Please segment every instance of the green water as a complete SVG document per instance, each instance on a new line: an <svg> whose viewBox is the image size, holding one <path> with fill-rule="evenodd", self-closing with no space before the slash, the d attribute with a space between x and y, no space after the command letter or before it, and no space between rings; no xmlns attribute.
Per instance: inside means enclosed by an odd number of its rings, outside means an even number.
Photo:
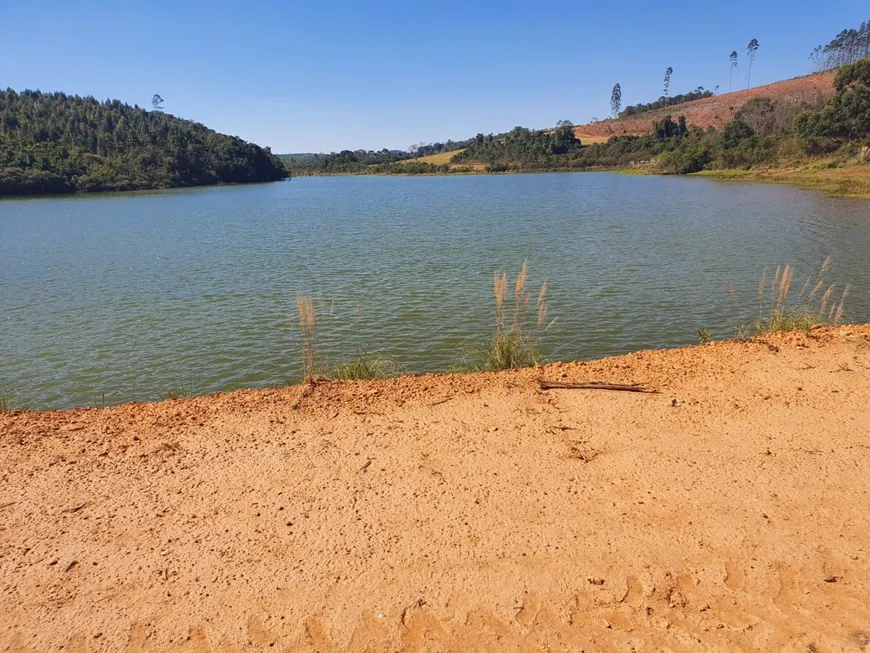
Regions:
<svg viewBox="0 0 870 653"><path fill-rule="evenodd" d="M515 272L527 258L533 288L548 277L550 315L560 319L541 341L550 359L579 359L694 343L699 327L720 338L731 337L743 311L752 311L761 268L791 262L800 280L831 254L831 280L853 285L847 316L854 321L870 321L870 202L830 198L787 186L718 183L702 179L584 173L420 178L366 177L306 178L275 184L133 194L0 201L0 392L31 408L82 406L97 403L155 400L172 390L196 393L279 384L300 375L294 301L299 291L323 298L318 329L322 355L334 364L362 349L380 352L408 373L447 370L489 337L492 327L492 272ZM725 290L729 281L735 286L739 307Z"/></svg>

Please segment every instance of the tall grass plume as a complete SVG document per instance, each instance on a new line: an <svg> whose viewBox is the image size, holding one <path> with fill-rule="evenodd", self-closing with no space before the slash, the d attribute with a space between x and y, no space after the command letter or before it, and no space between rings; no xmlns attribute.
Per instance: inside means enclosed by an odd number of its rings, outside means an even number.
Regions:
<svg viewBox="0 0 870 653"><path fill-rule="evenodd" d="M298 293L296 301L296 305L299 331L301 336L301 352L303 377L305 381L313 379L318 371L316 365L316 343L317 309L315 302L308 293Z"/></svg>
<svg viewBox="0 0 870 653"><path fill-rule="evenodd" d="M530 295L527 285L528 264L524 261L513 287L513 301L511 319L508 323L508 309L506 302L508 291L508 279L506 273L495 273L493 279L493 291L495 303L495 328L489 346L481 353L473 367L482 371L494 371L535 366L542 359L537 345L539 335L555 323L556 319L546 322L547 314L547 281L544 281L537 295L536 307L533 316L529 310Z"/></svg>
<svg viewBox="0 0 870 653"><path fill-rule="evenodd" d="M758 314L750 329L754 335L796 330L809 330L817 326L830 326L840 323L843 317L845 302L851 289L847 284L841 292L835 283L829 283L825 277L831 266L831 258L827 257L819 268L818 272L808 277L797 294L793 293L794 269L791 265L778 266L771 278L766 267L762 274L757 292Z"/></svg>

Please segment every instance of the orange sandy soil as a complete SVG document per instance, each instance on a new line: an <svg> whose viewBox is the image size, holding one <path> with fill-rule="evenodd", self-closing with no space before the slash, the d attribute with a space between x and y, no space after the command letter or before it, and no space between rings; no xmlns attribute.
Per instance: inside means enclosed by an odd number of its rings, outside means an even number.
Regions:
<svg viewBox="0 0 870 653"><path fill-rule="evenodd" d="M594 137L607 137L622 135L645 135L650 133L652 124L669 115L673 117L684 115L688 124L705 128L711 126L719 129L732 120L737 111L749 100L756 97L766 97L777 101L821 103L834 95L833 81L836 75L834 71L810 75L697 100L619 120L607 120L575 127L575 133L583 142L592 143ZM741 81L743 73L739 73Z"/></svg>
<svg viewBox="0 0 870 653"><path fill-rule="evenodd" d="M544 651L715 650L862 651L870 645L870 325L628 356L510 373L408 377L379 382L316 384L305 397L301 388L256 391L104 409L0 414L0 644L3 651ZM540 378L646 383L660 394L573 390L540 391L534 381Z"/></svg>

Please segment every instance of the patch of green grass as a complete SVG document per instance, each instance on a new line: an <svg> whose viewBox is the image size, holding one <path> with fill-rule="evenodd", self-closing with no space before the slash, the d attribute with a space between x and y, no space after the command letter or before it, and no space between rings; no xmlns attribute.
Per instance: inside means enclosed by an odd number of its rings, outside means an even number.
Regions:
<svg viewBox="0 0 870 653"><path fill-rule="evenodd" d="M845 163L827 160L819 162L814 162L791 168L785 167L755 168L748 170L716 170L704 171L694 174L722 181L745 181L796 185L807 189L820 191L828 195L864 199L870 199L870 167L866 164Z"/></svg>
<svg viewBox="0 0 870 653"><path fill-rule="evenodd" d="M829 325L828 321L823 314L803 310L799 310L792 313L787 313L775 316L773 319L765 319L754 324L754 335L762 335L783 332L788 332L798 330L807 332L815 327Z"/></svg>
<svg viewBox="0 0 870 653"><path fill-rule="evenodd" d="M334 380L368 380L389 378L396 375L397 369L394 363L375 354L361 351L357 353L356 357L351 361L336 366L328 371L327 378Z"/></svg>
<svg viewBox="0 0 870 653"><path fill-rule="evenodd" d="M491 341L489 347L480 353L472 361L471 367L472 371L497 371L530 367L543 362L539 352L532 342L516 337L512 334L496 334Z"/></svg>
<svg viewBox="0 0 870 653"><path fill-rule="evenodd" d="M168 400L178 400L195 396L196 393L191 389L187 388L183 382L178 388L170 388L164 395L160 395L161 400L165 401Z"/></svg>
<svg viewBox="0 0 870 653"><path fill-rule="evenodd" d="M19 410L26 410L27 408L13 392L5 389L0 389L0 412L14 411Z"/></svg>

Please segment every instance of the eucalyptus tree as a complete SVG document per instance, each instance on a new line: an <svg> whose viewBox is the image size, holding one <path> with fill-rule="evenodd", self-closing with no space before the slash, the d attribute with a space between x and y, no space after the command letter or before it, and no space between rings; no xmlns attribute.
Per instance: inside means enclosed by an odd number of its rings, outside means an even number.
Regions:
<svg viewBox="0 0 870 653"><path fill-rule="evenodd" d="M616 83L612 89L611 102L611 111L614 118L618 116L622 103L622 93L620 84Z"/></svg>
<svg viewBox="0 0 870 653"><path fill-rule="evenodd" d="M732 81L733 73L738 67L738 54L735 49L729 56L730 61L729 78L729 93L732 89Z"/></svg>
<svg viewBox="0 0 870 653"><path fill-rule="evenodd" d="M751 73L752 67L756 53L759 48L759 43L757 39L753 38L747 46L748 67L747 80L747 88L749 88L751 81Z"/></svg>
<svg viewBox="0 0 870 653"><path fill-rule="evenodd" d="M667 100L668 97L669 87L671 79L673 72L673 68L669 66L665 71L664 84L664 96Z"/></svg>

